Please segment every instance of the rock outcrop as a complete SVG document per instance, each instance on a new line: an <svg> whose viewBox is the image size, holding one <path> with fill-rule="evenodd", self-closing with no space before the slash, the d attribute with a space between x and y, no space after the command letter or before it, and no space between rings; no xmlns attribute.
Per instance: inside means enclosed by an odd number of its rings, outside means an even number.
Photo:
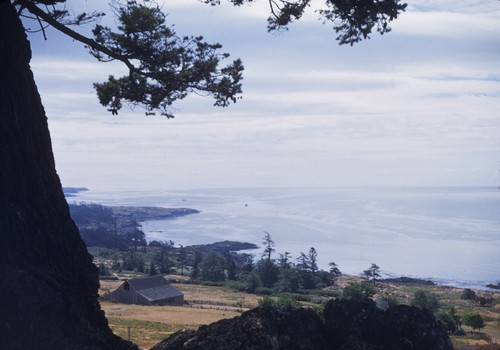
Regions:
<svg viewBox="0 0 500 350"><path fill-rule="evenodd" d="M98 300L98 273L72 220L55 168L47 119L30 68L31 50L18 13L12 1L0 0L0 216L0 346L1 350L22 349L66 349L129 349L137 347L113 335L100 308Z"/></svg>
<svg viewBox="0 0 500 350"><path fill-rule="evenodd" d="M372 300L364 301L331 301L326 305L324 321L310 309L302 309L291 311L280 311L271 307L253 309L234 319L222 320L211 325L200 327L199 331L187 330L178 332L155 346L152 350L203 349L243 349L268 350L284 349L297 350L301 349L326 350L449 350L454 349L446 332L441 329L433 316L426 312L410 306L395 306L385 311L378 309Z"/></svg>
<svg viewBox="0 0 500 350"><path fill-rule="evenodd" d="M372 300L363 301L330 301L325 308L325 325L332 337L333 342L330 349L399 350L437 350L454 349L446 332L441 328L433 315L417 308L405 305L391 307L385 311L379 309Z"/></svg>

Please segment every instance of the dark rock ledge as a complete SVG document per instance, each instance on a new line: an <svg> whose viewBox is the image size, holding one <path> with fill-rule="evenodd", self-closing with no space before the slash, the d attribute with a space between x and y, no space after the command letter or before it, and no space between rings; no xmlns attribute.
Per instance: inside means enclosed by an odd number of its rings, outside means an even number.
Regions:
<svg viewBox="0 0 500 350"><path fill-rule="evenodd" d="M434 316L429 313L410 306L401 305L392 307L385 311L378 309L373 301L342 301L332 300L325 307L324 321L311 309L302 309L284 312L271 307L253 309L244 313L239 317L219 321L210 325L200 327L197 331L191 330L179 331L152 348L152 350L195 349L205 350L218 349L276 350L274 349L350 350L452 350L453 346L447 334L439 326Z"/></svg>

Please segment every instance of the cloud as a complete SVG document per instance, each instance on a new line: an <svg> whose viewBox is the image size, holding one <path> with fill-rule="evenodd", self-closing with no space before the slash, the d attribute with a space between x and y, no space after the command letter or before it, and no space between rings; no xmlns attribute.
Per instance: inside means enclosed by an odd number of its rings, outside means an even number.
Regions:
<svg viewBox="0 0 500 350"><path fill-rule="evenodd" d="M92 90L92 82L105 80L108 74L122 74L123 66L111 64L97 64L81 47L73 51L55 50L56 46L78 47L67 41L45 43L33 38L34 54L33 67L49 119L59 173L64 184L106 188L171 188L261 186L414 185L442 185L481 184L495 182L498 163L500 124L497 113L500 108L499 45L496 7L485 1L434 2L418 1L393 24L393 32L381 37L374 34L372 39L351 47L339 47L334 40L334 33L311 17L293 25L288 33L273 35L266 33L266 2L250 7L235 8L227 4L216 8L183 0L164 3L179 34L205 34L207 41L220 41L233 57L242 57L246 68L243 99L226 109L214 108L210 98L190 96L177 105L176 118L144 117L144 111L123 109L118 117L113 117L99 104Z"/></svg>

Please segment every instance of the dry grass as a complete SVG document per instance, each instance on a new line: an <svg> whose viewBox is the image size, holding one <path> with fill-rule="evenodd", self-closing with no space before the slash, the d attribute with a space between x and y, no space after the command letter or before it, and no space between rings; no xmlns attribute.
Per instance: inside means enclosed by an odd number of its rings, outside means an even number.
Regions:
<svg viewBox="0 0 500 350"><path fill-rule="evenodd" d="M105 313L110 326L114 333L125 339L129 339L143 349L147 349L177 331L188 328L195 329L202 325L209 324L225 318L232 318L240 315L241 312L234 310L227 310L223 307L217 307L209 308L205 307L175 306L147 306L123 304L111 302L101 302L101 306Z"/></svg>
<svg viewBox="0 0 500 350"><path fill-rule="evenodd" d="M146 350L150 347L176 331L187 328L196 329L200 326L212 323L225 318L232 318L240 315L242 311L257 306L260 296L233 291L223 287L197 285L182 283L171 283L177 288L183 292L188 305L182 306L146 306L122 304L109 302L101 302L102 308L105 312L113 332L123 338L128 340L130 328L130 340ZM500 305L485 308L479 307L473 302L460 299L461 289L432 286L422 286L385 284L377 286L382 289L380 294L397 296L402 302L409 302L415 290L422 289L429 290L439 295L442 303L448 306L454 305L459 314L469 310L475 310L487 317L487 325L483 332L489 336L494 343L500 343ZM100 295L118 287L124 281L115 281L103 280L101 284ZM465 338L454 339L458 349L462 345L468 344L473 345L485 344L485 340ZM361 279L351 276L342 276L337 283L339 288ZM500 297L500 293L491 293L497 301Z"/></svg>
<svg viewBox="0 0 500 350"><path fill-rule="evenodd" d="M230 308L239 309L243 308L244 310L258 306L258 301L261 297L251 294L236 291L221 287L220 287L186 284L172 284L184 293L185 299L190 305L194 306L201 305L205 307L213 307L222 306Z"/></svg>
<svg viewBox="0 0 500 350"><path fill-rule="evenodd" d="M187 328L196 329L200 326L212 323L225 318L232 318L238 316L244 311L258 305L259 296L233 291L220 287L175 283L173 285L184 293L187 306L147 306L123 304L113 302L101 301L101 306L105 313L110 326L114 333L125 339L129 339L141 347L147 349L178 330ZM123 281L101 280L100 296L120 286Z"/></svg>
<svg viewBox="0 0 500 350"><path fill-rule="evenodd" d="M108 322L110 327L114 333L124 339L126 339L138 345L143 349L147 349L151 347L178 330L181 329L174 325L170 325L162 323L156 322L136 320L118 318L114 317L108 317ZM183 328L189 328L188 326Z"/></svg>
<svg viewBox="0 0 500 350"><path fill-rule="evenodd" d="M223 307L205 308L182 306L148 306L124 304L109 302L101 302L101 306L108 318L116 318L134 320L149 321L173 325L180 329L185 327L196 328L203 325L212 323L224 318L232 318L240 315L242 313L235 310L227 310Z"/></svg>

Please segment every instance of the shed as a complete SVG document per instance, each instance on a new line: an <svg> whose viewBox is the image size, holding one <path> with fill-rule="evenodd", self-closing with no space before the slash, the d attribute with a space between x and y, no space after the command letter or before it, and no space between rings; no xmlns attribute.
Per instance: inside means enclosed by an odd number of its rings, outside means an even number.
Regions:
<svg viewBox="0 0 500 350"><path fill-rule="evenodd" d="M131 279L127 280L115 290L107 294L103 298L104 300L115 301L128 304L149 305L183 305L184 301L184 297L183 293L173 286L161 275L148 277Z"/></svg>

